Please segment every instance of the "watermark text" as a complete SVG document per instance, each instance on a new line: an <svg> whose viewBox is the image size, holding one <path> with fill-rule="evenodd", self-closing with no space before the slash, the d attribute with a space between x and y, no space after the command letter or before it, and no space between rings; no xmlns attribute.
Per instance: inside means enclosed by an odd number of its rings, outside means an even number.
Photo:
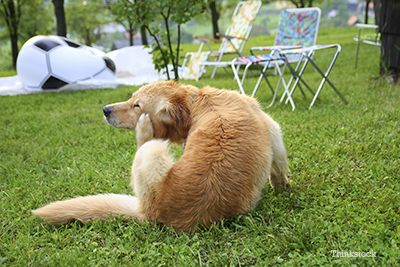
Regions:
<svg viewBox="0 0 400 267"><path fill-rule="evenodd" d="M345 251L331 250L331 256L334 257L342 257L340 258L347 257L376 257L376 252L372 251L372 250L368 252L351 251Z"/></svg>

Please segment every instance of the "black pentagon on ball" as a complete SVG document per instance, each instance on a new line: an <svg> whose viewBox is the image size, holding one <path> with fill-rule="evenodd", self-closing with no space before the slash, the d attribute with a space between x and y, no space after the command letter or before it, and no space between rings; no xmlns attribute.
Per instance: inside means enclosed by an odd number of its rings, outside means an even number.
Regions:
<svg viewBox="0 0 400 267"><path fill-rule="evenodd" d="M63 38L64 40L68 45L69 46L75 48L81 47L82 45L78 43L77 43L65 38Z"/></svg>
<svg viewBox="0 0 400 267"><path fill-rule="evenodd" d="M47 52L54 48L55 47L60 45L60 44L54 41L49 38L42 38L42 39L35 41L33 44L43 50Z"/></svg>
<svg viewBox="0 0 400 267"><path fill-rule="evenodd" d="M105 56L102 57L105 62L105 63L108 69L109 68L114 74L116 71L115 63L109 58L110 57Z"/></svg>
<svg viewBox="0 0 400 267"><path fill-rule="evenodd" d="M60 79L53 76L49 76L49 77L44 83L42 86L42 89L46 90L51 89L57 89L67 84L69 84L68 83Z"/></svg>

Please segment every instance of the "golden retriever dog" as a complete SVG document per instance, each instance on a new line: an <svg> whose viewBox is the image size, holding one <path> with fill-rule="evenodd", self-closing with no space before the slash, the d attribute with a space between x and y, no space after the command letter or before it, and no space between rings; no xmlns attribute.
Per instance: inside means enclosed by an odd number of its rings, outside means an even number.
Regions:
<svg viewBox="0 0 400 267"><path fill-rule="evenodd" d="M169 81L154 83L141 87L128 101L109 105L103 108L106 120L113 127L135 129L138 149L134 158L131 174L131 185L136 196L110 194L82 197L52 203L32 212L51 223L60 224L75 220L86 222L90 220L105 220L112 215L123 215L127 220L132 219L154 221L174 228L179 231L193 231L199 224L208 227L214 222L218 222L223 218L229 218L249 212L255 208L262 195L262 190L268 179L275 190L280 190L289 184L287 179L288 165L286 151L283 143L281 130L277 122L261 110L256 100L233 91L217 89L207 86L201 89ZM168 140L176 143L185 142L184 153L175 163L168 151Z"/></svg>

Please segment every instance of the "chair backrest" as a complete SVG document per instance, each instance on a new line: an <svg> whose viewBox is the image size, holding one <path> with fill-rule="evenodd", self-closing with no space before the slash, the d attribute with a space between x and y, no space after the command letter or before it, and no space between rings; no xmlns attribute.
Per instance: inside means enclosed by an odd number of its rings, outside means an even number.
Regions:
<svg viewBox="0 0 400 267"><path fill-rule="evenodd" d="M241 38L232 39L232 42L235 47L234 48L228 40L224 39L221 45L219 52L228 53L236 52L236 49L241 52L243 49L246 40L250 34L252 27L252 25L261 7L262 3L261 1L243 1L238 3L236 7L229 26L225 34L225 35L239 37Z"/></svg>
<svg viewBox="0 0 400 267"><path fill-rule="evenodd" d="M204 71L205 66L200 64L200 63L205 61L208 59L210 52L190 52L186 54L183 64L184 70L183 68L182 78L185 79L196 80L197 82L202 75ZM186 65L187 62L187 67Z"/></svg>
<svg viewBox="0 0 400 267"><path fill-rule="evenodd" d="M295 9L288 9L284 10L280 13L278 29L277 30L274 45L277 46L291 46L300 45L306 47L311 46L316 44L317 37L319 26L321 14L321 10L318 8L299 8Z"/></svg>

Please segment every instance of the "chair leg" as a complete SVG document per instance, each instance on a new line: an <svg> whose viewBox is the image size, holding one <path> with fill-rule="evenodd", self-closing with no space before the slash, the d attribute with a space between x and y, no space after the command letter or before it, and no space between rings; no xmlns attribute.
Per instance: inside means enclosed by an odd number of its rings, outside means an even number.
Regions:
<svg viewBox="0 0 400 267"><path fill-rule="evenodd" d="M287 86L290 87L294 79L296 78L295 85L294 85L290 94L291 96L292 94L294 89L298 82L298 76L297 74L298 70L300 67L303 60L304 56L302 55L299 60L297 64L295 69L293 69L293 68L287 60L286 64L288 65L291 72L292 76L289 81ZM285 91L280 100L280 102L282 102L286 95L286 93ZM303 72L305 67L302 68L301 73ZM288 101L286 100L285 104L287 104Z"/></svg>
<svg viewBox="0 0 400 267"><path fill-rule="evenodd" d="M289 67L293 76L295 77L295 80L291 90L289 93L288 97L291 97L295 89L299 83L300 81L306 86L308 90L314 94L313 90L312 90L306 82L301 77L308 63L308 57L303 63L303 65L299 73L295 70L297 69L297 71L300 66L303 58L303 56L302 56L299 61L298 66L297 64L296 69L293 69L289 63ZM286 105L289 100L289 98L288 98L287 98L285 102Z"/></svg>
<svg viewBox="0 0 400 267"><path fill-rule="evenodd" d="M283 84L284 88L284 94L289 94L288 90L289 86L285 83L283 76L287 63L285 60L284 65L281 72L278 62L275 61L274 68L277 75L279 75L279 79L276 87L275 90L273 88L268 79L266 72L268 69L269 65L271 61L268 61L265 65L263 69L260 64L256 63L256 64L259 69L261 73L259 77L256 85L251 96L254 97L255 94L263 78L267 83L273 95L273 98L271 102L267 107L267 108L271 107L274 103L276 99L279 88L281 83ZM291 102L292 110L296 109L293 101L291 97L289 95L287 100ZM246 69L251 65L252 64L247 64Z"/></svg>
<svg viewBox="0 0 400 267"><path fill-rule="evenodd" d="M244 84L247 73L247 71L251 64L247 64L245 67L245 68L242 74L242 79L241 83L243 87L243 83ZM240 65L238 65L236 69L237 73L240 74Z"/></svg>
<svg viewBox="0 0 400 267"><path fill-rule="evenodd" d="M279 68L276 69L279 75L279 78L277 86L275 89L274 93L273 94L273 98L269 106L267 106L267 108L271 107L274 104L278 91L281 81L282 77L282 74ZM264 72L264 77L268 83L268 84L270 87L272 91L272 88ZM275 66L276 68L276 63Z"/></svg>
<svg viewBox="0 0 400 267"><path fill-rule="evenodd" d="M199 53L201 53L202 49L204 45L204 42L201 42L198 52ZM207 43L207 45L208 45L208 44Z"/></svg>
<svg viewBox="0 0 400 267"><path fill-rule="evenodd" d="M290 92L287 93L288 97L292 95L297 85L301 86L300 85L300 80L314 96L309 108L310 111L315 102L326 80L335 91L342 99L347 105L348 103L347 101L339 91L328 78L328 76L337 58L339 53L341 50L341 46L337 44L327 45L313 46L309 48L304 48L300 51L302 54L301 58L295 69L289 64L289 67L292 73L292 78L296 77L295 78L295 81ZM333 48L334 46L337 49L325 74L322 72L313 59L313 53L317 50L328 48ZM315 70L322 76L322 80L315 94L312 89L308 85L302 78L302 75L308 63L309 61L313 65ZM299 50L287 51L282 54L294 54L299 53ZM302 60L305 56L305 59L300 71L298 73L298 70ZM293 80L294 79L290 79L289 86ZM286 103L290 100L288 98L285 103Z"/></svg>
<svg viewBox="0 0 400 267"><path fill-rule="evenodd" d="M295 108L295 105L292 98L291 97L288 90L289 88L289 84L286 84L283 75L288 64L287 60L284 61L284 65L281 72L278 62L275 62L275 68L277 71L280 77L277 85L274 98L276 98L275 97L280 85L280 83L282 83L284 88L284 92L283 95L285 95L285 93L288 97L288 100L291 104L292 108L292 112ZM281 100L280 102L282 102Z"/></svg>
<svg viewBox="0 0 400 267"><path fill-rule="evenodd" d="M259 68L261 73L256 85L254 88L251 96L254 97L255 94L261 82L262 78L264 78L273 94L273 98L271 104L266 108L269 108L274 102L276 97L277 91L279 87L279 82L276 90L274 90L267 77L266 73L265 73L268 68L269 64L269 62L263 67L257 63L256 64L258 68ZM241 93L245 95L245 92L243 87L243 83L248 69L252 64L253 63L248 63L245 68L244 73L242 77L242 80L240 80L237 69L235 65L236 59L234 59L231 64L231 67L234 74L234 76L239 86L239 90ZM281 80L282 76L280 73L280 78Z"/></svg>
<svg viewBox="0 0 400 267"><path fill-rule="evenodd" d="M214 78L215 75L217 70L218 66L215 66L215 67L211 76L211 79ZM220 62L223 55L222 52L219 57L215 59L215 62Z"/></svg>
<svg viewBox="0 0 400 267"><path fill-rule="evenodd" d="M336 53L326 73L324 74L316 64L313 60L310 59L310 61L317 71L321 74L323 78L319 86L309 107L309 109L310 111L317 98L326 80L328 82L335 91L341 98L346 104L349 104L347 100L344 97L337 89L333 84L328 78L328 76L336 60L338 53Z"/></svg>
<svg viewBox="0 0 400 267"><path fill-rule="evenodd" d="M288 90L288 87L285 82L283 76L287 63L285 62L281 72L278 62L275 61L274 68L279 78L276 88L274 90L268 79L266 72L269 66L270 62L269 60L264 67L263 69L257 62L256 64L260 70L262 72L261 73L252 94L252 98L254 96L261 82L262 78L264 78L268 85L268 86L273 94L273 98L271 102L267 107L267 108L271 107L274 103L275 102L280 85L282 83L284 87L284 93L288 93L287 88ZM295 106L293 101L289 96L289 100L292 106L292 110L294 110Z"/></svg>
<svg viewBox="0 0 400 267"><path fill-rule="evenodd" d="M224 69L225 73L229 74L229 72L226 67L221 67Z"/></svg>
<svg viewBox="0 0 400 267"><path fill-rule="evenodd" d="M214 78L216 71L218 67L216 66L213 71L211 77L211 79Z"/></svg>
<svg viewBox="0 0 400 267"><path fill-rule="evenodd" d="M360 41L360 35L361 29L359 29L358 34L357 45L356 50L355 65L355 70L357 67L358 56Z"/></svg>
<svg viewBox="0 0 400 267"><path fill-rule="evenodd" d="M245 92L243 88L242 82L240 81L240 77L238 76L238 72L235 65L236 59L234 59L231 63L232 70L234 74L235 80L237 81L239 88L240 94L241 92L244 96L245 94Z"/></svg>
<svg viewBox="0 0 400 267"><path fill-rule="evenodd" d="M266 72L269 66L269 62L262 68L257 62L256 64L259 69L261 73L257 82L256 85L253 90L252 96L253 98L263 78L265 79L273 95L275 92L269 81L267 77Z"/></svg>

